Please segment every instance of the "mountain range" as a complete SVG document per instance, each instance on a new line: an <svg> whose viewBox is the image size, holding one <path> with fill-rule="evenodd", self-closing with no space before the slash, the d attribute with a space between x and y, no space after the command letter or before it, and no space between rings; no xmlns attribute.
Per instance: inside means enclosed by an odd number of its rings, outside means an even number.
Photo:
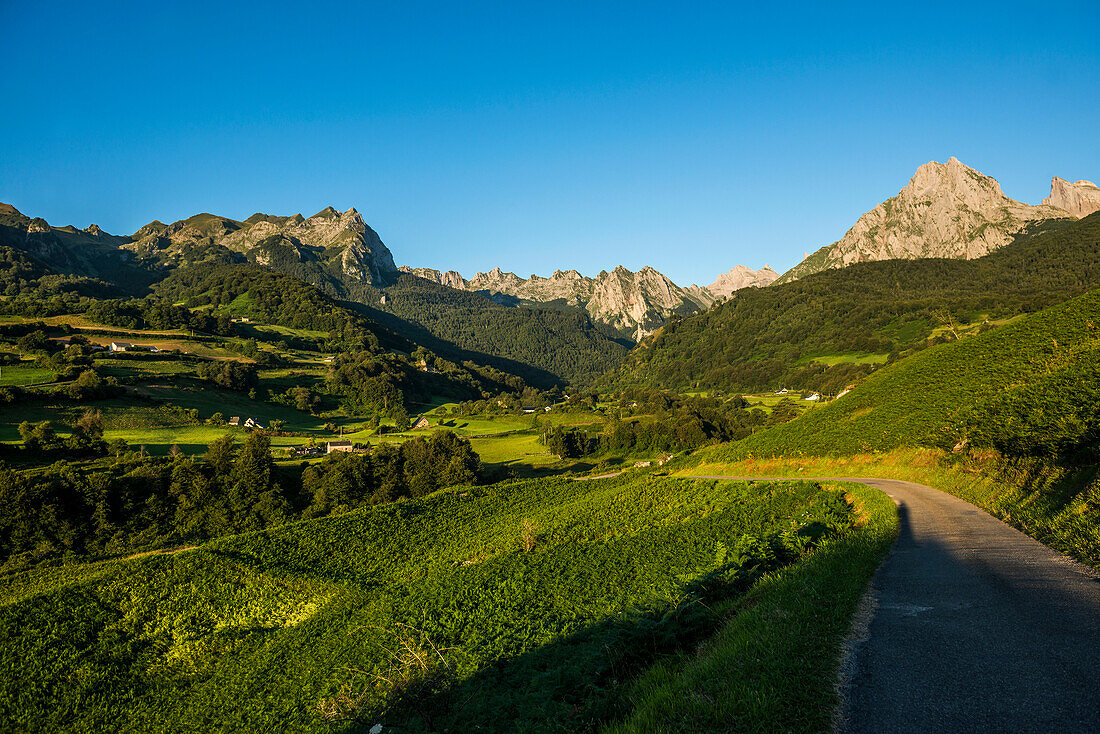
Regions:
<svg viewBox="0 0 1100 734"><path fill-rule="evenodd" d="M10 205L2 205L0 224L6 225L0 244L14 246L66 272L101 278L122 285L141 286L170 269L208 262L224 263L250 262L275 268L317 285L337 297L371 304L382 300L376 291L390 285L399 271L388 248L355 208L340 212L330 206L310 217L255 214L242 221L205 213L169 224L154 220L127 237L107 234L94 224L83 230L72 227L51 227L45 220L26 217ZM527 280L497 268L466 281L458 272L404 267L399 270L453 289L479 293L504 306L546 306L585 311L598 322L638 341L673 317L702 310L739 288L766 285L779 276L767 266L757 272L740 266L720 276L710 287L680 287L650 266L634 272L620 266L591 278L572 270L555 272L549 279L533 275Z"/></svg>
<svg viewBox="0 0 1100 734"><path fill-rule="evenodd" d="M111 235L94 224L84 228L51 226L44 219L27 217L12 206L0 203L0 245L10 246L48 265L55 272L97 279L138 295L176 268L205 263L228 264L249 262L273 268L320 287L335 298L366 304L416 322L416 313L390 304L385 292L402 278L402 293L409 296L415 288L411 275L446 289L428 294L434 304L454 290L477 294L500 306L580 311L620 336L639 341L675 317L702 311L744 289L792 281L819 272L868 261L929 258L971 259L981 257L1042 228L1044 222L1078 219L1100 209L1100 188L1088 181L1052 180L1050 196L1035 206L1006 197L996 180L965 165L952 156L946 163L930 162L919 167L910 181L899 193L862 215L841 239L814 252L781 276L767 265L756 271L739 264L707 286L680 286L650 266L633 272L622 265L589 278L575 270L557 270L549 277L520 277L498 267L467 279L457 272L420 267L396 267L393 255L355 208L340 212L330 206L310 217L255 214L242 221L206 213L168 224L154 220L129 236Z"/></svg>

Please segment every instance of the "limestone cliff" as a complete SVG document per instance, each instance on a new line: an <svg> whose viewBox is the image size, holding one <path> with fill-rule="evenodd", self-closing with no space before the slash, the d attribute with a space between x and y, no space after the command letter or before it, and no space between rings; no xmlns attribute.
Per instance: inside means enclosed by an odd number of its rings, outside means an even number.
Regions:
<svg viewBox="0 0 1100 734"><path fill-rule="evenodd" d="M1032 206L1007 197L996 180L964 165L952 156L947 163L930 162L919 167L911 180L899 193L860 217L842 239L811 254L780 278L778 282L786 282L812 273L865 261L926 258L976 258L1006 245L1031 222L1072 216L1066 209L1048 203Z"/></svg>
<svg viewBox="0 0 1100 734"><path fill-rule="evenodd" d="M1090 181L1082 180L1072 183L1058 177L1053 177L1051 185L1051 194L1041 202L1045 205L1053 206L1064 210L1074 217L1082 218L1100 209L1100 187Z"/></svg>
<svg viewBox="0 0 1100 734"><path fill-rule="evenodd" d="M525 279L498 267L467 280L455 271L442 272L428 268L401 268L407 272L453 288L479 292L500 303L555 304L584 309L596 320L628 333L638 339L660 327L674 314L688 314L710 305L715 299L708 291L697 287L681 288L650 266L634 272L620 266L609 272L603 271L594 278L585 276L574 270L556 271L549 277L533 275Z"/></svg>
<svg viewBox="0 0 1100 734"><path fill-rule="evenodd" d="M215 257L226 250L262 264L271 264L275 258L289 258L300 262L311 261L327 266L334 274L354 280L380 284L386 273L396 272L392 255L374 230L368 226L354 207L342 212L329 207L307 219L298 214L287 218L256 213L243 222L204 213L168 225L155 221L139 229L123 247L146 256L155 256L166 264L177 265Z"/></svg>
<svg viewBox="0 0 1100 734"><path fill-rule="evenodd" d="M762 269L754 270L742 265L736 266L726 273L719 275L713 283L706 287L706 291L716 298L727 297L736 291L748 287L763 287L769 285L779 277L778 273L766 264Z"/></svg>

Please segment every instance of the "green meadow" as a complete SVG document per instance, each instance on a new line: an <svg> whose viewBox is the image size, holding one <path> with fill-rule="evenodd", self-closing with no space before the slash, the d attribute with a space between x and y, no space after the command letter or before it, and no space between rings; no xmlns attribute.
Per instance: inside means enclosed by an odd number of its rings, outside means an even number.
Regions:
<svg viewBox="0 0 1100 734"><path fill-rule="evenodd" d="M825 553L846 552L836 545L853 534L858 512L839 489L800 482L758 484L627 476L583 483L560 478L455 488L427 497L218 540L191 550L59 568L39 568L0 579L0 668L20 673L0 680L0 712L13 727L26 730L331 731L379 723L404 731L436 731L458 727L488 730L573 731L651 716L670 685L694 686L691 658L678 657L715 633L745 638L736 625L759 626L735 601L764 579L769 586L790 584L790 577L771 575ZM875 547L850 572L850 587L815 601L837 611L825 626L804 634L800 615L775 630L781 640L823 654L821 670L806 671L804 680L831 669L845 617L877 560ZM816 685L805 721L820 722L834 699L828 686ZM779 670L792 668L794 650L773 661ZM807 697L794 680L783 696Z"/></svg>

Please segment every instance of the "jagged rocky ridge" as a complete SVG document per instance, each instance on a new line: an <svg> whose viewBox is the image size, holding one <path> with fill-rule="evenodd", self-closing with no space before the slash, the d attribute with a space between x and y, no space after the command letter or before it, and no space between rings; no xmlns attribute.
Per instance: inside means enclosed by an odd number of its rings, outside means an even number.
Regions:
<svg viewBox="0 0 1100 734"><path fill-rule="evenodd" d="M397 273L391 253L353 207L342 213L330 207L306 219L299 214L287 218L256 213L244 221L203 213L168 225L154 220L130 236L109 235L94 224L82 230L72 226L54 227L41 218L28 218L11 205L0 204L0 245L15 247L48 264L54 270L116 281L148 281L162 277L166 269L205 262L254 262L266 265L278 260L280 269L286 270L289 263L308 264L335 277L376 285L380 284L388 273Z"/></svg>
<svg viewBox="0 0 1100 734"><path fill-rule="evenodd" d="M787 282L813 273L861 262L893 259L948 258L972 259L1007 245L1033 222L1084 216L1100 208L1100 191L1091 182L1079 181L1075 185L1056 177L1052 183L1051 196L1035 207L1007 197L996 180L971 168L952 157L946 163L930 162L919 167L909 183L899 193L863 215L840 241L819 249L783 275L777 282Z"/></svg>
<svg viewBox="0 0 1100 734"><path fill-rule="evenodd" d="M428 268L401 268L406 272L455 289L478 292L502 304L554 304L583 309L594 319L627 333L637 340L659 328L673 315L685 315L706 308L739 288L766 285L779 276L768 267L756 271L740 266L721 276L709 287L696 286L680 287L652 267L644 267L635 273L620 265L611 271L602 271L595 277L587 277L574 270L556 271L549 277L534 275L524 278L497 268L468 280L456 271L440 271Z"/></svg>
<svg viewBox="0 0 1100 734"><path fill-rule="evenodd" d="M206 213L168 224L154 220L129 236L108 235L94 224L82 231L73 227L51 227L45 220L28 218L7 204L0 211L1 243L17 247L60 270L140 286L164 277L165 270L207 262L253 262L287 272L339 297L371 303L398 271L389 250L353 207L343 212L329 207L310 217L255 214L242 221ZM693 285L683 289L650 266L634 272L620 266L591 279L574 270L558 271L548 278L535 276L525 279L497 268L467 281L458 273L421 268L401 269L450 288L480 293L503 305L555 305L584 310L594 319L638 340L661 326L674 314L686 315L705 308L740 287L768 284L776 275L769 267L758 271L738 266L706 288Z"/></svg>
<svg viewBox="0 0 1100 734"><path fill-rule="evenodd" d="M386 274L397 270L390 252L373 229L366 225L359 212L352 207L341 213L330 206L307 219L300 214L284 217L257 213L242 222L209 214L200 214L167 226L157 220L139 229L123 247L145 257L154 257L163 262L178 265L219 255L220 248L242 255L251 261L266 265L278 257L292 261L325 264L335 275L379 285Z"/></svg>

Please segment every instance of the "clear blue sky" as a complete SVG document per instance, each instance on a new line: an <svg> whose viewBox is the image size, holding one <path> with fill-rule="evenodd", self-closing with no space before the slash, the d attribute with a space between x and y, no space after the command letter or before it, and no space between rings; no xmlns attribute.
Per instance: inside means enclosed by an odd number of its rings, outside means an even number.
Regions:
<svg viewBox="0 0 1100 734"><path fill-rule="evenodd" d="M498 265L523 275L573 267L590 274L622 264L634 270L649 263L680 283L706 283L735 264L789 268L806 252L838 239L860 214L901 189L919 164L952 156L998 179L1007 195L1035 204L1048 193L1050 177L1100 179L1100 1L1048 3L598 3L220 3L0 2L0 200L57 225L97 223L112 233L130 233L153 218L169 222L204 210L240 219L254 212L309 215L328 205L358 208L402 263L472 273Z"/></svg>

